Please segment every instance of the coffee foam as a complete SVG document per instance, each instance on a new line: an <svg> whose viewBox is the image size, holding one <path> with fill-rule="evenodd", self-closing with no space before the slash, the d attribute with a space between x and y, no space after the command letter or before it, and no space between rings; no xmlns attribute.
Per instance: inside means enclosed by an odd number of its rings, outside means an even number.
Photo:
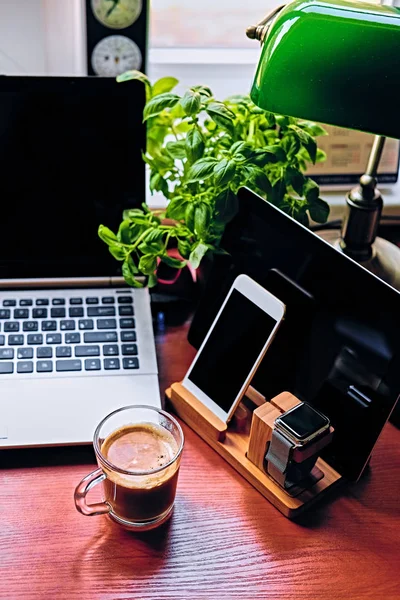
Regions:
<svg viewBox="0 0 400 600"><path fill-rule="evenodd" d="M127 425L115 431L106 438L101 447L101 452L107 460L118 468L128 471L150 471L158 469L172 460L178 451L178 446L172 434L167 430L153 423L142 423L133 425ZM115 472L107 472L108 477L117 483L130 487L144 487L157 485L169 478L175 470L168 468L164 472L145 475L126 475Z"/></svg>

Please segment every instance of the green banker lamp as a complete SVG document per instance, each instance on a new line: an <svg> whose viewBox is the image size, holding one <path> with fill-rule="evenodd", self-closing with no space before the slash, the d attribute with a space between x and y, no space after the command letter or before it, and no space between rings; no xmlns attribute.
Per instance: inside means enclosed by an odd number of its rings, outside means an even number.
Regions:
<svg viewBox="0 0 400 600"><path fill-rule="evenodd" d="M295 0L285 6L280 6L264 18L262 22L247 29L248 37L262 41L262 51L251 93L252 98L256 105L268 111L376 134L366 172L360 179L359 185L346 196L347 210L339 239L330 241L342 251L396 288L400 290L400 248L376 236L383 204L381 195L377 189L377 171L386 136L400 138L400 9L356 1L334 0Z"/></svg>

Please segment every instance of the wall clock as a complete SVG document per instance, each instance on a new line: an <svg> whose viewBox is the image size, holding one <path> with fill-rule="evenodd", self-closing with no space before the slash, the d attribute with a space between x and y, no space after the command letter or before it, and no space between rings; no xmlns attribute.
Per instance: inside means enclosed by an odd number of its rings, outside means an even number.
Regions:
<svg viewBox="0 0 400 600"><path fill-rule="evenodd" d="M87 75L96 75L108 77L115 77L127 70L136 69L146 73L147 51L148 13L148 0L86 0Z"/></svg>
<svg viewBox="0 0 400 600"><path fill-rule="evenodd" d="M133 24L137 19L142 11L142 0L91 0L91 8L93 13L100 23L107 27L115 29L121 29L126 28Z"/></svg>
<svg viewBox="0 0 400 600"><path fill-rule="evenodd" d="M102 76L115 77L124 72L133 69L140 70L142 63L142 56L140 50L135 42L127 37L120 35L112 35L104 38L98 42L93 51L91 59L92 68L97 75Z"/></svg>

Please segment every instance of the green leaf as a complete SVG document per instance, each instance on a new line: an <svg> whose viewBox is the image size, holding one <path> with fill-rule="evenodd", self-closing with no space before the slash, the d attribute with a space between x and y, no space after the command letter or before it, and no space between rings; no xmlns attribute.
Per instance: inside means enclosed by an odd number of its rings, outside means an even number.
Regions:
<svg viewBox="0 0 400 600"><path fill-rule="evenodd" d="M182 107L186 114L186 115L191 116L195 115L199 112L201 105L201 96L199 92L188 90L184 95L180 101Z"/></svg>
<svg viewBox="0 0 400 600"><path fill-rule="evenodd" d="M157 96L151 99L146 105L144 109L143 116L143 121L145 121L152 117L159 115L165 109L174 107L178 103L180 99L178 95L171 93L165 93Z"/></svg>
<svg viewBox="0 0 400 600"><path fill-rule="evenodd" d="M165 254L160 257L162 262L163 262L169 266L175 268L180 269L186 266L186 261L182 261L174 257L169 256L168 254Z"/></svg>
<svg viewBox="0 0 400 600"><path fill-rule="evenodd" d="M317 183L308 177L303 187L303 194L306 198L309 203L311 203L316 202L319 196L319 187Z"/></svg>
<svg viewBox="0 0 400 600"><path fill-rule="evenodd" d="M238 207L238 199L236 195L228 188L218 194L215 198L215 211L214 218L216 222L224 224L229 222L237 213Z"/></svg>
<svg viewBox="0 0 400 600"><path fill-rule="evenodd" d="M309 205L308 209L311 217L315 222L320 223L325 223L329 216L330 208L328 203L321 198L317 198L313 203Z"/></svg>
<svg viewBox="0 0 400 600"><path fill-rule="evenodd" d="M154 255L158 255L163 249L163 245L159 243L155 242L150 242L144 241L138 246L138 250L144 254L147 255L151 254Z"/></svg>
<svg viewBox="0 0 400 600"><path fill-rule="evenodd" d="M210 88L206 86L202 85L197 85L199 86L194 86L190 89L199 93L204 96L209 98L213 96L213 94Z"/></svg>
<svg viewBox="0 0 400 600"><path fill-rule="evenodd" d="M206 157L208 158L203 158L195 162L190 168L187 174L187 182L195 182L205 180L212 176L214 171L214 168L218 161L217 159L210 157Z"/></svg>
<svg viewBox="0 0 400 600"><path fill-rule="evenodd" d="M147 286L148 288L152 288L156 286L158 282L157 276L156 274L152 274L148 276Z"/></svg>
<svg viewBox="0 0 400 600"><path fill-rule="evenodd" d="M102 241L109 245L113 245L116 241L118 244L118 239L116 235L107 227L103 226L105 225L100 225L98 229L98 235Z"/></svg>
<svg viewBox="0 0 400 600"><path fill-rule="evenodd" d="M145 237L146 242L150 243L151 242L156 242L162 240L164 233L163 231L155 227L153 228L148 230L147 234Z"/></svg>
<svg viewBox="0 0 400 600"><path fill-rule="evenodd" d="M181 160L186 158L186 147L185 142L184 140L181 140L177 141L172 141L167 143L166 146L167 151L173 159L176 159Z"/></svg>
<svg viewBox="0 0 400 600"><path fill-rule="evenodd" d="M223 186L231 182L235 175L236 169L236 165L233 160L223 159L215 165L214 169L215 181L215 186Z"/></svg>
<svg viewBox="0 0 400 600"><path fill-rule="evenodd" d="M317 150L316 161L314 162L318 163L323 162L327 159L327 155L322 149L318 148Z"/></svg>
<svg viewBox="0 0 400 600"><path fill-rule="evenodd" d="M139 265L139 269L142 273L146 275L150 275L153 274L156 268L157 264L157 257L152 254L145 254L140 258Z"/></svg>
<svg viewBox="0 0 400 600"><path fill-rule="evenodd" d="M282 162L286 161L286 154L284 150L281 146L277 145L273 145L271 146L267 146L263 149L256 150L251 157L252 162L257 165L262 167L269 163L273 163Z"/></svg>
<svg viewBox="0 0 400 600"><path fill-rule="evenodd" d="M117 237L118 241L119 241L124 244L131 244L132 240L131 227L131 223L130 219L124 219L121 223L118 230Z"/></svg>
<svg viewBox="0 0 400 600"><path fill-rule="evenodd" d="M197 127L193 127L187 134L185 140L185 144L186 154L190 163L194 163L202 157L204 153L205 145L203 137L201 133Z"/></svg>
<svg viewBox="0 0 400 600"><path fill-rule="evenodd" d="M253 147L249 144L245 142L241 141L237 141L239 142L234 143L231 148L231 153L235 155L239 154L247 158L251 157L253 155L254 151Z"/></svg>
<svg viewBox="0 0 400 600"><path fill-rule="evenodd" d="M281 142L282 146L285 151L287 156L287 160L291 160L299 151L301 147L301 143L297 136L288 134L290 135L285 135Z"/></svg>
<svg viewBox="0 0 400 600"><path fill-rule="evenodd" d="M265 172L260 168L252 165L247 167L250 171L250 182L254 184L258 188L262 191L266 193L270 193L272 188L271 184Z"/></svg>
<svg viewBox="0 0 400 600"><path fill-rule="evenodd" d="M174 198L169 202L166 213L166 216L172 219L179 220L184 219L186 209L187 201L184 200L182 196L179 196Z"/></svg>
<svg viewBox="0 0 400 600"><path fill-rule="evenodd" d="M284 179L278 179L272 187L271 191L268 195L268 199L273 205L279 206L282 202L286 193L286 185Z"/></svg>
<svg viewBox="0 0 400 600"><path fill-rule="evenodd" d="M191 249L191 245L189 241L185 239L178 239L178 250L180 254L183 258L188 259L190 255Z"/></svg>
<svg viewBox="0 0 400 600"><path fill-rule="evenodd" d="M315 164L317 151L317 145L315 141L312 136L302 129L296 125L293 124L288 127L296 133L299 139L301 144L307 152L312 162Z"/></svg>
<svg viewBox="0 0 400 600"><path fill-rule="evenodd" d="M194 232L195 228L194 223L195 205L193 202L189 202L186 207L185 214L185 221L186 225L191 232Z"/></svg>
<svg viewBox="0 0 400 600"><path fill-rule="evenodd" d="M152 192L156 191L160 191L162 192L164 196L168 198L169 192L168 184L166 180L159 174L161 173L153 172L150 178L150 191Z"/></svg>
<svg viewBox="0 0 400 600"><path fill-rule="evenodd" d="M208 250L208 246L204 243L200 242L192 251L190 254L189 261L193 268L196 269L198 268L203 257L204 257Z"/></svg>
<svg viewBox="0 0 400 600"><path fill-rule="evenodd" d="M233 120L235 117L234 113L230 110L222 103L216 102L211 102L206 108L206 112L217 125L226 130L233 136L234 130L234 125Z"/></svg>
<svg viewBox="0 0 400 600"><path fill-rule="evenodd" d="M206 232L207 233L210 221L211 215L211 211L209 206L205 203L201 203L195 206L194 215L194 229L196 234L201 238L205 237Z"/></svg>
<svg viewBox="0 0 400 600"><path fill-rule="evenodd" d="M127 256L128 250L123 247L124 246L118 245L110 245L108 248L111 254L116 260L121 261L125 260Z"/></svg>
<svg viewBox="0 0 400 600"><path fill-rule="evenodd" d="M318 124L313 122L307 121L298 121L298 126L314 137L320 136L324 136L328 135L327 131L321 126Z"/></svg>
<svg viewBox="0 0 400 600"><path fill-rule="evenodd" d="M179 82L175 77L164 77L154 82L152 89L152 95L153 97L161 94L169 92L176 87Z"/></svg>
<svg viewBox="0 0 400 600"><path fill-rule="evenodd" d="M306 178L304 176L299 170L289 165L286 170L285 175L285 179L287 184L292 186L292 187L297 194L302 197L303 195L303 188L306 182Z"/></svg>
<svg viewBox="0 0 400 600"><path fill-rule="evenodd" d="M131 257L128 257L122 266L122 274L127 284L133 287L143 287L142 283L136 279L135 275L136 275L138 271Z"/></svg>

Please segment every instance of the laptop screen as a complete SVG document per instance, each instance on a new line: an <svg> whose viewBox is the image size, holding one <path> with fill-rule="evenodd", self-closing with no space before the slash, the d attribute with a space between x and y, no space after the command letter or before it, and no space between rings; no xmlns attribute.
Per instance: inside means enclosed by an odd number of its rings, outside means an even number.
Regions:
<svg viewBox="0 0 400 600"><path fill-rule="evenodd" d="M120 264L114 260L96 234L100 223L116 230L125 208L139 207L145 198L145 168L140 154L145 148L145 128L142 122L144 99L144 85L135 81L118 85L114 79L90 77L0 77L0 208L1 222L0 249L0 278L108 276L119 274Z"/></svg>

